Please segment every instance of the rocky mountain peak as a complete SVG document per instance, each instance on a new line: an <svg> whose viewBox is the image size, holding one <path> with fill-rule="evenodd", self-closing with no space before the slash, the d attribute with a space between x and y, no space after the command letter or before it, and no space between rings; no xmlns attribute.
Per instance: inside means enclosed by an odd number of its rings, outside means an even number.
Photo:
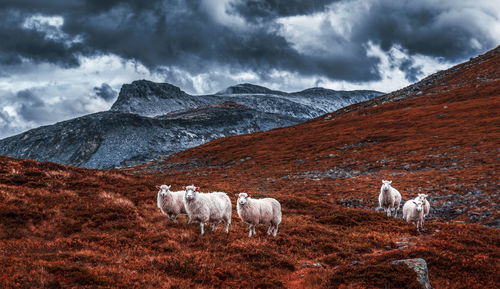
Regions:
<svg viewBox="0 0 500 289"><path fill-rule="evenodd" d="M275 94L280 95L284 94L283 92L279 91L275 91L265 87L248 83L242 83L244 84L239 84L232 86L229 87L217 93L218 94Z"/></svg>
<svg viewBox="0 0 500 289"><path fill-rule="evenodd" d="M115 103L112 105L111 110L117 111L134 112L133 109L135 103L140 102L146 102L155 101L163 99L171 99L188 96L188 95L178 87L168 83L157 83L146 80L138 80L133 82L130 84L124 84L121 89L118 97Z"/></svg>

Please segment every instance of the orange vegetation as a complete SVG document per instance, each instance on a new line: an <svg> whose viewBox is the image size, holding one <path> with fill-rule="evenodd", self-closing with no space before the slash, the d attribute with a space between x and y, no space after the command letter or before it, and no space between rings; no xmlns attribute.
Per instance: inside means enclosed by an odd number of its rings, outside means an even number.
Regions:
<svg viewBox="0 0 500 289"><path fill-rule="evenodd" d="M500 234L495 224L499 218L498 153L500 137L500 52L498 48L470 62L458 66L419 91L403 91L323 116L300 125L254 134L220 139L161 160L120 171L99 171L0 157L0 287L13 288L49 287L190 288L211 287L302 288L419 288L414 272L404 266L389 265L393 260L420 257L427 261L431 283L434 288L498 288L500 281ZM228 236L221 230L200 237L198 225L187 225L185 216L176 224L169 222L156 206L156 184L172 184L174 189L193 183L205 191L226 191L235 204L236 192L245 191L256 197L272 196L282 203L283 221L276 239L265 235L266 228L259 227L257 237L249 239L244 226L233 211L233 225ZM396 218L389 218L375 210L381 179L391 179L406 201L420 192L430 193L433 210L425 234L418 235L414 226Z"/></svg>

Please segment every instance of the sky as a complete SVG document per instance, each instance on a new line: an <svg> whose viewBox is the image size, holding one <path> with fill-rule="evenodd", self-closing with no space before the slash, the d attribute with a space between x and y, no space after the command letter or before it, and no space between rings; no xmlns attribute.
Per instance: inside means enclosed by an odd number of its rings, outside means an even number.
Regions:
<svg viewBox="0 0 500 289"><path fill-rule="evenodd" d="M415 1L391 0L193 0L0 0L0 139L32 128L108 109L116 99L122 84L141 79L171 83L192 94L210 94L239 83L251 83L285 91L296 91L318 86L338 90L369 89L388 92L401 88L439 70L445 69L500 45L500 2L488 0L423 0Z"/></svg>

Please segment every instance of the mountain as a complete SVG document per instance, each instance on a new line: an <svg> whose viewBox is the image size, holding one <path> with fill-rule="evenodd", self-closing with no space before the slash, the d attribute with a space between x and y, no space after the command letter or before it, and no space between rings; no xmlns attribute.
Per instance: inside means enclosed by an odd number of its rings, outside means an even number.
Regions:
<svg viewBox="0 0 500 289"><path fill-rule="evenodd" d="M417 271L428 272L432 288L497 288L500 258L498 154L500 113L500 47L492 51L438 74L443 76L415 91L385 95L367 103L357 104L297 125L251 134L218 139L198 147L142 165L118 170L94 170L0 156L0 287L9 288L280 288L422 288L413 269L405 265L396 265L394 261L411 258L408 264L417 264L418 257L426 260L427 267ZM157 207L155 185L170 184L174 191L193 183L205 192L224 191L230 197L234 210L230 233L226 234L220 229L200 237L198 224L187 224L186 215L180 215L178 223L172 223ZM389 218L376 209L382 179L390 179L406 201L420 192L430 194L431 211L422 234L400 218ZM283 218L276 238L266 235L267 226L258 225L256 237L248 238L248 227L238 218L235 207L238 192L249 192L254 198L273 197L281 203ZM189 119L189 112L180 111L178 118Z"/></svg>
<svg viewBox="0 0 500 289"><path fill-rule="evenodd" d="M128 112L146 116L153 116L162 115L172 111L210 105L216 105L228 101L235 102L263 112L277 113L297 118L313 118L352 104L365 101L382 94L376 91L361 90L349 91L337 91L321 88L315 88L293 93L289 93L273 90L260 86L249 84L241 84L229 87L215 94L209 95L190 95L184 92L177 87L167 83L156 83L144 80L139 80L123 86L116 101L111 108L112 111Z"/></svg>
<svg viewBox="0 0 500 289"><path fill-rule="evenodd" d="M299 123L305 120L286 116L258 111L235 103L227 102L220 105L215 105L179 111L152 118L130 113L111 111L100 112L38 128L0 141L1 153L8 155L73 165L90 168L109 168L142 163L161 156L172 154L190 147L196 146L217 138L233 135L251 133Z"/></svg>
<svg viewBox="0 0 500 289"><path fill-rule="evenodd" d="M175 153L217 138L268 130L280 127L293 125L345 105L369 99L381 93L370 91L341 92L324 89L315 89L290 94L283 92L273 91L263 87L247 84L237 85L217 94L204 96L192 96L170 84L141 80L123 85L118 98L109 111L101 112L38 128L0 140L0 154L17 157L99 169L135 165L163 156Z"/></svg>

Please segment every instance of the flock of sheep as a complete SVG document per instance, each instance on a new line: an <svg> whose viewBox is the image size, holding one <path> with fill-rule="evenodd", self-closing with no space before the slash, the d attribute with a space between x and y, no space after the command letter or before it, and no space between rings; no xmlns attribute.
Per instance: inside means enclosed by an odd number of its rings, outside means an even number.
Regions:
<svg viewBox="0 0 500 289"><path fill-rule="evenodd" d="M196 221L200 223L201 234L205 235L205 223L212 223L212 231L216 230L219 223L224 222L226 234L228 233L231 225L232 205L230 200L226 193L221 192L203 193L199 192L199 188L193 185L185 187L180 191L170 191L171 186L166 185L162 185L158 187L157 204L163 214L167 215L170 220L176 223L178 214L187 214L188 218L188 224ZM272 198L255 199L250 197L247 193L239 193L237 201L237 211L238 215L243 222L249 225L249 238L256 234L255 227L259 224L270 225L266 234L276 236L278 231L278 227L282 219L281 205L276 199ZM406 202L403 207L403 219L416 225L418 233L423 229L424 218L429 214L430 205L425 194L419 194L416 198ZM387 216L391 216L392 209L394 211L393 216L396 217L401 203L401 193L391 186L392 181L382 180L382 185L379 196L379 206L386 211Z"/></svg>
<svg viewBox="0 0 500 289"><path fill-rule="evenodd" d="M164 214L168 216L171 221L177 222L177 215L182 214L187 214L188 218L188 224L196 221L200 223L201 234L204 235L205 231L204 227L206 223L212 223L212 231L215 231L219 223L224 222L226 234L231 226L232 205L228 195L222 192L203 193L199 192L199 188L193 185L185 187L182 191L170 191L171 186L162 185L158 187L157 205ZM256 234L256 225L261 224L269 225L268 234L276 237L282 216L280 203L276 200L272 198L255 199L244 193L239 193L237 203L237 209L238 215L243 222L249 225L249 238Z"/></svg>
<svg viewBox="0 0 500 289"><path fill-rule="evenodd" d="M404 204L403 209L403 219L408 222L411 222L415 224L419 233L423 229L424 218L429 214L430 208L430 204L427 199L427 194L419 194L416 198L409 200ZM392 181L382 180L382 185L379 196L379 206L386 211L387 216L391 216L391 212L394 208L393 216L396 217L400 206L401 200L401 195L398 190L397 190L391 186Z"/></svg>

